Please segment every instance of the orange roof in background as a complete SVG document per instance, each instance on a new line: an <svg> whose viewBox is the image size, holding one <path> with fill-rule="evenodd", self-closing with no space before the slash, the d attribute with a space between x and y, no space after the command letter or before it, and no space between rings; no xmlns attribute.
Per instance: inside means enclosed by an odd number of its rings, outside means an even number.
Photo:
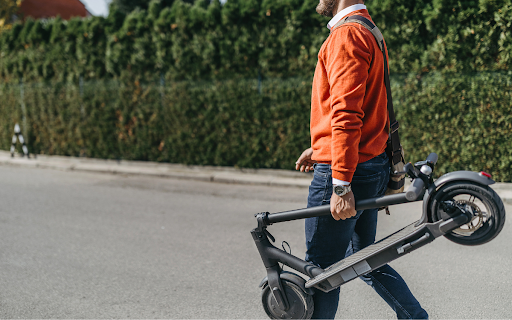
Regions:
<svg viewBox="0 0 512 320"><path fill-rule="evenodd" d="M23 0L20 6L20 10L24 18L31 17L36 19L41 18L48 18L55 17L58 15L63 19L68 20L73 17L83 17L90 16L90 13L86 10L85 5L78 0Z"/></svg>

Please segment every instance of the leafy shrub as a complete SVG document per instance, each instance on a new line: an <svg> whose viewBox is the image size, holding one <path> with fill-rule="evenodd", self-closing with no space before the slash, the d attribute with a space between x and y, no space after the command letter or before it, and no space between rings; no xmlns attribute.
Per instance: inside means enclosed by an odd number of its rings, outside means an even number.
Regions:
<svg viewBox="0 0 512 320"><path fill-rule="evenodd" d="M26 82L55 81L76 81L80 75L88 79L114 78L119 79L144 79L163 73L166 78L176 80L197 80L243 78L255 78L259 73L271 78L310 77L314 70L318 51L329 31L325 28L328 19L315 13L316 0L229 0L222 6L219 1L198 0L192 5L180 0L163 2L155 0L148 5L127 14L113 6L109 17L76 18L66 22L58 18L45 21L27 20L24 24L17 23L9 30L0 33L0 81L16 82L22 77ZM512 0L457 1L453 0L381 0L368 2L369 11L383 33L389 47L391 73L422 73L430 71L463 72L509 70L512 57Z"/></svg>
<svg viewBox="0 0 512 320"><path fill-rule="evenodd" d="M260 95L257 80L194 81L169 82L166 86L158 82L143 84L139 82L122 83L115 81L88 81L83 87L67 85L24 86L24 102L27 111L28 143L31 152L77 156L81 155L102 158L161 161L187 164L292 169L296 158L310 144L309 129L311 79L269 79L262 82ZM392 80L397 117L401 124L400 133L408 161L423 160L431 151L439 154L438 174L456 170L488 171L499 181L512 181L512 152L511 146L512 120L512 86L511 73L454 74L432 73L425 75L395 75ZM14 122L22 123L19 86L1 86L0 94L0 148L8 150Z"/></svg>
<svg viewBox="0 0 512 320"><path fill-rule="evenodd" d="M325 26L328 20L315 12L316 0L229 0L222 6L219 1L196 0L193 5L179 0L154 1L135 10L112 10L107 18L97 17L64 21L58 18L45 21L28 20L0 33L0 148L8 149L14 123L22 121L20 79L25 82L23 100L25 104L29 147L32 151L54 154L248 167L291 168L297 156L309 143L308 125L311 83L319 48L329 33ZM509 70L512 57L512 0L457 1L453 0L373 0L367 2L371 16L384 34L389 51L397 113L402 125L401 136L410 160L423 159L431 150L440 153L440 173L457 169L486 170L502 181L512 181L510 78ZM261 95L258 88L256 77L264 77ZM167 85L160 85L160 79L167 81ZM142 79L159 79L144 83Z"/></svg>

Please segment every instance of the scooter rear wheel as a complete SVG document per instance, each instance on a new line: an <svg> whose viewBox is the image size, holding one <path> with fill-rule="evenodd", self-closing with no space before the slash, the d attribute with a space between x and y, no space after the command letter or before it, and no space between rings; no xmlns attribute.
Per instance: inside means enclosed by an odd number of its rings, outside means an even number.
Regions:
<svg viewBox="0 0 512 320"><path fill-rule="evenodd" d="M446 220L450 218L450 214L443 210L445 201L454 201L465 210L472 213L473 217L469 223L465 224L445 235L446 238L458 244L471 246L483 244L492 240L499 234L503 227L505 222L505 211L503 203L500 198L490 187L470 182L455 182L443 186L437 191L430 205L430 210L433 221Z"/></svg>
<svg viewBox="0 0 512 320"><path fill-rule="evenodd" d="M312 296L306 293L299 287L293 283L283 279L280 280L290 305L287 311L281 310L275 300L268 284L263 287L262 292L262 303L265 311L271 319L311 319L313 312L313 300Z"/></svg>

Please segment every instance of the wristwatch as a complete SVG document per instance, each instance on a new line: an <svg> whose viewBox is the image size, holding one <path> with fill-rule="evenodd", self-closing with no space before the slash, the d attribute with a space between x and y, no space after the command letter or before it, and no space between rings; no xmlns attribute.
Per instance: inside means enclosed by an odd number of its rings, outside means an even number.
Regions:
<svg viewBox="0 0 512 320"><path fill-rule="evenodd" d="M334 193L341 197L347 194L352 191L351 189L351 185L345 185L347 186L341 185L335 185L334 188Z"/></svg>

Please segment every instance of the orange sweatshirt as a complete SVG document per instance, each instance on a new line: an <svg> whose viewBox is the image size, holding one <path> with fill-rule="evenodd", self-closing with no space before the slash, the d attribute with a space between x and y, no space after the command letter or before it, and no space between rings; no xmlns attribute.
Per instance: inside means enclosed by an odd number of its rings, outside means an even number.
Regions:
<svg viewBox="0 0 512 320"><path fill-rule="evenodd" d="M312 87L311 120L310 128L313 152L312 159L322 163L327 163L331 164L333 178L350 182L356 169L357 164L369 160L385 151L389 130L389 119L387 109L387 98L384 80L384 61L382 53L372 33L364 27L356 23L348 23L340 27L334 28L320 49ZM347 15L361 15L371 20L367 10L358 10Z"/></svg>

